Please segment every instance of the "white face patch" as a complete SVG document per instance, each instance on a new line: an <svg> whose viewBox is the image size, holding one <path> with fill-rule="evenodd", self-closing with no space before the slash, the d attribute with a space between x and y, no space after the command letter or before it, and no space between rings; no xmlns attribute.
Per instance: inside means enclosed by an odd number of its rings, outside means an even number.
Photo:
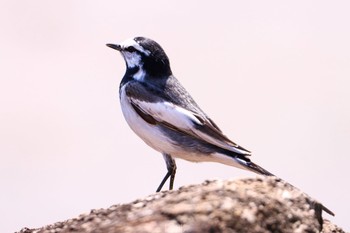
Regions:
<svg viewBox="0 0 350 233"><path fill-rule="evenodd" d="M121 48L124 49L132 46L133 47L140 52L148 56L149 56L151 52L148 50L144 49L141 45L137 43L134 39L131 38L126 40L121 43L120 44Z"/></svg>
<svg viewBox="0 0 350 233"><path fill-rule="evenodd" d="M141 67L142 67L141 56L139 53L142 53L146 55L146 56L150 55L151 52L147 50L146 50L138 43L133 39L128 39L119 44L121 45L122 50L121 52L127 64L128 68ZM139 52L131 52L126 49L131 47L138 51Z"/></svg>
<svg viewBox="0 0 350 233"><path fill-rule="evenodd" d="M135 52L132 52L122 51L123 56L127 64L128 68L133 68L137 66L140 67L142 65L141 60L141 56Z"/></svg>

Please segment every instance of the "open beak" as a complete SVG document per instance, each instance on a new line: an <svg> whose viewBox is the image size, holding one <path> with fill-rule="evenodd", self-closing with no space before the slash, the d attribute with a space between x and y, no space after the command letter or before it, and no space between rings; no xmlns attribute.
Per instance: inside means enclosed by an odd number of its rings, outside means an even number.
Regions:
<svg viewBox="0 0 350 233"><path fill-rule="evenodd" d="M116 50L121 51L121 46L117 44L107 44L105 45L111 48Z"/></svg>

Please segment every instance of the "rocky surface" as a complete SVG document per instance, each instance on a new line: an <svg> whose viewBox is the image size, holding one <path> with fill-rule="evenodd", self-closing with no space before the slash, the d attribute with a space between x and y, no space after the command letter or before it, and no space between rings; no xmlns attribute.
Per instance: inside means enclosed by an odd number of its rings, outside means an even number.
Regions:
<svg viewBox="0 0 350 233"><path fill-rule="evenodd" d="M186 232L190 233L229 232L279 232L283 233L296 232L333 232L345 232L327 220L323 221L322 216L322 206L297 189L276 178L268 177L263 178L219 181L221 180L207 181L202 184L183 187L178 190L160 192L138 200L128 204L116 205L106 209L96 209L87 214L83 214L76 218L46 226L38 229L23 228L20 233L90 232L97 233L146 232L153 233L162 232L179 233Z"/></svg>

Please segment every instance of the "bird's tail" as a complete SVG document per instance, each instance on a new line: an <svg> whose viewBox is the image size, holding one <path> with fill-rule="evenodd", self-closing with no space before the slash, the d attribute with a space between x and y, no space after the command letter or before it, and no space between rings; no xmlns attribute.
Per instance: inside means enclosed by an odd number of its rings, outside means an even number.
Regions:
<svg viewBox="0 0 350 233"><path fill-rule="evenodd" d="M250 161L251 162L246 162L245 165L248 169L258 174L264 175L267 176L275 176L275 175L258 165Z"/></svg>
<svg viewBox="0 0 350 233"><path fill-rule="evenodd" d="M248 170L249 170L260 175L271 176L275 176L275 175L265 169L254 163L249 159L245 157L238 158L240 157L236 156L235 159L235 161L239 163L243 169Z"/></svg>

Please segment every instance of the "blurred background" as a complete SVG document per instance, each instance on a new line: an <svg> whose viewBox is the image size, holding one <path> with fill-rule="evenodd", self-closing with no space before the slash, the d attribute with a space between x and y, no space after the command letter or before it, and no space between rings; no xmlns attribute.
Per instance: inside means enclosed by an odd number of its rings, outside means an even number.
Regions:
<svg viewBox="0 0 350 233"><path fill-rule="evenodd" d="M350 1L222 1L214 4L202 1L94 1L90 0L62 1L34 1L0 0L0 7L0 207L0 232L13 232L25 227L33 228L74 217L95 208L106 208L114 204L129 202L154 192L166 172L165 164L161 155L144 144L128 127L122 116L118 96L119 83L125 71L124 61L118 52L106 47L105 43L116 43L135 36L147 36L160 43L170 58L173 72L201 106L231 139L253 152L254 161L319 200L336 213L336 217L324 216L349 231L348 215L350 190L349 186L350 102ZM256 175L232 167L213 163L196 164L179 160L175 187L203 182L208 179L251 177Z"/></svg>

